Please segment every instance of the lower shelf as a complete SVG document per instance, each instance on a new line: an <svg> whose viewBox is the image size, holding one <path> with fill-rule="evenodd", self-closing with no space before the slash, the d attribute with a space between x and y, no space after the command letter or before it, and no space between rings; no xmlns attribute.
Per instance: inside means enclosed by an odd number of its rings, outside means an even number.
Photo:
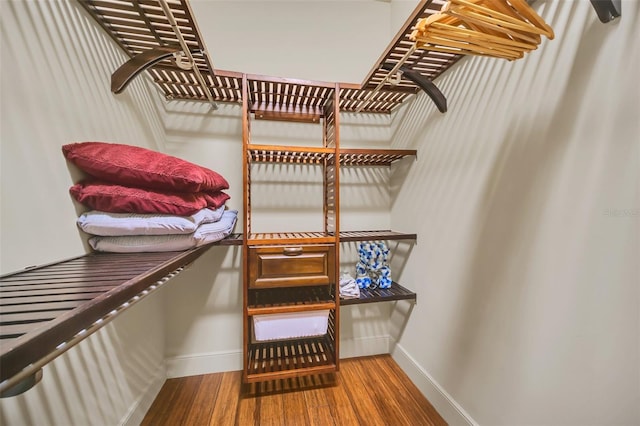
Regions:
<svg viewBox="0 0 640 426"><path fill-rule="evenodd" d="M332 343L326 335L318 338L309 338L283 341L263 342L250 344L248 350L248 365L246 382L256 382L265 380L280 379L305 375L327 373L336 371L335 351Z"/></svg>
<svg viewBox="0 0 640 426"><path fill-rule="evenodd" d="M411 291L397 283L393 282L392 287L385 289L360 289L360 298L342 299L341 297L340 302L340 306L360 304L402 300L409 300L415 302L417 301L417 294Z"/></svg>

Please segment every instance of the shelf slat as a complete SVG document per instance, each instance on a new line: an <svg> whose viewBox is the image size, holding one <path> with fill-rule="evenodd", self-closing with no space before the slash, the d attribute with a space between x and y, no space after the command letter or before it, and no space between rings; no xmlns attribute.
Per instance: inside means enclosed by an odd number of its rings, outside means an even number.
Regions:
<svg viewBox="0 0 640 426"><path fill-rule="evenodd" d="M360 289L360 298L344 299L340 299L340 305L343 306L360 304L392 301L405 300L409 300L415 303L417 300L417 294L411 291L397 283L393 282L392 286L387 289L382 289L378 288L373 290L367 289Z"/></svg>
<svg viewBox="0 0 640 426"><path fill-rule="evenodd" d="M297 244L312 244L335 243L335 237L332 233L318 232L278 232L274 233L250 233L247 240L247 245Z"/></svg>
<svg viewBox="0 0 640 426"><path fill-rule="evenodd" d="M332 158L335 154L335 148L314 147L278 146L268 145L250 145L247 147L251 162L272 163L312 164L323 164L324 160Z"/></svg>
<svg viewBox="0 0 640 426"><path fill-rule="evenodd" d="M417 154L417 150L376 149L361 149L341 148L339 154L341 166L389 166L394 162L409 156L415 157Z"/></svg>
<svg viewBox="0 0 640 426"><path fill-rule="evenodd" d="M0 304L0 361L0 382L18 373L24 368L54 352L59 345L68 341L81 331L141 293L169 274L194 261L212 246L208 245L181 252L139 253L94 253L5 275L0 278L0 292L5 286L15 290L18 284L31 291L23 291L24 297L18 295L10 298L3 298ZM58 284L67 280L89 284L103 282L111 274L116 279L105 286L95 287L87 286L87 293L59 291ZM17 325L15 317L6 319L4 315L28 313L20 317ZM55 315L41 314L46 311L55 311Z"/></svg>
<svg viewBox="0 0 640 426"><path fill-rule="evenodd" d="M248 367L246 379L248 383L266 380L283 379L305 375L329 373L336 371L336 362L333 348L326 336L312 338L282 341L263 342L250 344L248 352Z"/></svg>
<svg viewBox="0 0 640 426"><path fill-rule="evenodd" d="M251 316L256 315L279 314L286 313L305 312L317 310L326 310L335 309L336 304L332 301L326 301L328 302L309 303L305 303L286 305L263 307L247 308L247 315Z"/></svg>
<svg viewBox="0 0 640 426"><path fill-rule="evenodd" d="M296 233L288 232L284 233L253 233L249 235L248 241L248 245L286 244L293 243L330 243L334 241L334 236L332 233L316 232L300 232ZM340 231L340 242L376 241L385 240L417 240L417 234L413 233L405 233L389 230L371 230L367 231ZM219 242L220 245L242 245L242 234L232 234L226 239Z"/></svg>
<svg viewBox="0 0 640 426"><path fill-rule="evenodd" d="M332 286L325 286L313 286L259 289L250 289L247 310L248 315L295 312L312 310L335 309L336 304L333 293Z"/></svg>
<svg viewBox="0 0 640 426"><path fill-rule="evenodd" d="M374 241L377 240L417 240L417 234L396 232L391 230L372 230L370 231L340 231L340 242Z"/></svg>
<svg viewBox="0 0 640 426"><path fill-rule="evenodd" d="M243 243L243 234L241 233L233 233L228 236L222 240L221 240L217 242L213 245L229 246L242 245Z"/></svg>

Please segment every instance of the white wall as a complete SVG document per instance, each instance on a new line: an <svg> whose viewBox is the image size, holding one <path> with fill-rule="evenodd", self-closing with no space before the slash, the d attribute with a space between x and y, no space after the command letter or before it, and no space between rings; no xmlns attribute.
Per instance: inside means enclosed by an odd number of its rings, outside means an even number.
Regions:
<svg viewBox="0 0 640 426"><path fill-rule="evenodd" d="M46 2L38 1L8 2L2 1L2 81L0 142L1 146L2 199L1 212L2 229L0 270L4 273L32 265L72 256L85 251L80 233L75 224L76 210L67 189L80 177L78 170L65 162L60 149L63 144L88 140L118 142L160 149L165 134L153 101L157 97L141 79L116 98L110 91L110 75L127 58L93 20L85 19L85 12L74 3L62 1ZM52 251L51 242L57 243Z"/></svg>
<svg viewBox="0 0 640 426"><path fill-rule="evenodd" d="M515 63L491 58L467 58L436 82L448 98L449 111L442 115L423 94L399 114L393 145L398 148L418 148L418 161L410 170L394 202L391 216L394 227L406 226L418 233L418 242L408 260L402 280L418 290L418 302L393 353L451 423L465 423L465 419L486 425L631 425L640 423L640 192L640 85L640 4L624 0L621 20L602 25L588 1L537 1L535 6L556 31L556 38ZM448 404L447 396L459 406Z"/></svg>
<svg viewBox="0 0 640 426"><path fill-rule="evenodd" d="M110 94L110 75L127 58L75 1L1 1L0 5L1 60L0 132L1 154L1 272L6 273L31 265L55 261L85 253L84 239L75 224L78 212L67 190L81 175L74 167L66 165L60 146L70 142L96 140L125 143L163 150L164 131L157 109L157 95L143 79L138 78L120 96ZM153 396L164 379L163 349L164 345L162 297L158 294L149 297L80 344L45 367L43 381L27 393L17 397L0 400L0 424L9 425L57 424L61 425L118 424L129 416L136 422L136 406L151 403L141 399L148 390Z"/></svg>

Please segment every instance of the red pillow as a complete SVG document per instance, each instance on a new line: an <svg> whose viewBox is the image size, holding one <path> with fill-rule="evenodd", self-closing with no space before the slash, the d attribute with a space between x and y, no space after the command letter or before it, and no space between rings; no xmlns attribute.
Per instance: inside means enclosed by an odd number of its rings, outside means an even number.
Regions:
<svg viewBox="0 0 640 426"><path fill-rule="evenodd" d="M144 148L121 144L98 142L84 142L64 145L62 150L65 157L85 172L95 177L126 186L185 192L216 191L228 189L228 182L216 172L181 159Z"/></svg>
<svg viewBox="0 0 640 426"><path fill-rule="evenodd" d="M98 181L83 181L69 188L71 195L79 202L92 209L112 213L159 213L186 216L193 214L207 206L207 201L202 193L190 193L164 192L134 188Z"/></svg>
<svg viewBox="0 0 640 426"><path fill-rule="evenodd" d="M206 202L208 207L212 209L216 209L220 207L226 203L226 201L230 199L229 195L221 191L211 193L209 192L203 192L202 194Z"/></svg>

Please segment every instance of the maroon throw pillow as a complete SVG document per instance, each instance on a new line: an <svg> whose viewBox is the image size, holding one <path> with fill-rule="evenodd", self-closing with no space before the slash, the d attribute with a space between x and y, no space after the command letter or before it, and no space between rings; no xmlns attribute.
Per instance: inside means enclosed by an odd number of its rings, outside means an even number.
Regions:
<svg viewBox="0 0 640 426"><path fill-rule="evenodd" d="M207 207L207 201L202 193L165 192L128 187L110 183L91 180L78 183L70 188L70 192L74 199L91 209L114 213L158 213L187 216Z"/></svg>
<svg viewBox="0 0 640 426"><path fill-rule="evenodd" d="M111 182L126 186L185 192L215 191L228 189L228 183L225 178L214 171L175 157L158 152L139 147L121 144L98 142L83 142L64 145L62 150L65 157L89 175Z"/></svg>
<svg viewBox="0 0 640 426"><path fill-rule="evenodd" d="M217 191L215 192L203 192L202 195L203 195L208 207L212 209L216 209L220 207L226 203L226 201L230 199L229 195L221 191Z"/></svg>

